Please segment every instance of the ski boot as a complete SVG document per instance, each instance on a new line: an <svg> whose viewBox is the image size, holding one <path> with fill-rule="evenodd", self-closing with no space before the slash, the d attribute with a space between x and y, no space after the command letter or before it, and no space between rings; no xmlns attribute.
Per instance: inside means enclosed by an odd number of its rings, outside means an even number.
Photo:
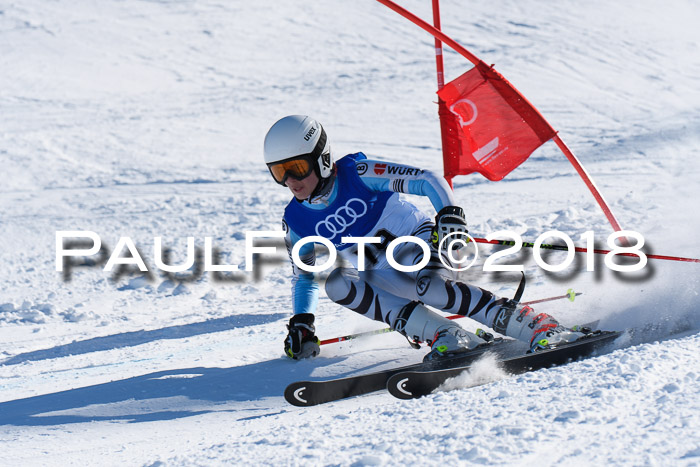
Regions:
<svg viewBox="0 0 700 467"><path fill-rule="evenodd" d="M287 327L289 332L284 342L285 354L289 357L296 360L317 356L320 352L320 340L315 336L314 315L310 313L303 313L295 315L291 318Z"/></svg>
<svg viewBox="0 0 700 467"><path fill-rule="evenodd" d="M531 307L525 306L516 312L518 304L512 300L508 300L498 311L491 326L497 332L512 337L529 344L531 352L557 347L559 345L572 342L591 334L590 328L575 327L570 329L560 325L558 321L546 313L535 313Z"/></svg>
<svg viewBox="0 0 700 467"><path fill-rule="evenodd" d="M392 328L405 336L417 348L416 342L427 342L431 347L431 351L424 357L424 361L434 360L474 349L486 341L465 330L452 321L428 309L421 302L412 302L402 308L394 322Z"/></svg>
<svg viewBox="0 0 700 467"><path fill-rule="evenodd" d="M573 342L592 334L591 329L586 327L574 326L570 329L560 325L555 327L543 330L535 335L531 343L530 352L534 352L557 347L558 345Z"/></svg>
<svg viewBox="0 0 700 467"><path fill-rule="evenodd" d="M440 327L433 339L429 342L431 346L431 351L424 357L424 361L429 361L455 355L475 348L484 343L474 334L465 330L452 322L450 327Z"/></svg>

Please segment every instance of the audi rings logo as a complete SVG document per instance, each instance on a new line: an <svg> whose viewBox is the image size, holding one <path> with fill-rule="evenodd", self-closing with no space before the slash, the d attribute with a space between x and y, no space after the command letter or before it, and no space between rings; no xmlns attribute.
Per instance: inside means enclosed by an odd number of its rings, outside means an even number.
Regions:
<svg viewBox="0 0 700 467"><path fill-rule="evenodd" d="M328 216L323 220L316 224L315 232L319 236L332 239L338 234L343 232L350 226L356 222L356 220L366 214L368 209L366 204L363 200L356 198L350 198L345 205L337 209L335 213Z"/></svg>

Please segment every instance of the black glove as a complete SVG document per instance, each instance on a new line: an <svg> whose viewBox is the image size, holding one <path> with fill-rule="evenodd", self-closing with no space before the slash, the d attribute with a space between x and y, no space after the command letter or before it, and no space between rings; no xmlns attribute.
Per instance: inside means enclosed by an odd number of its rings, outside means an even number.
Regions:
<svg viewBox="0 0 700 467"><path fill-rule="evenodd" d="M468 233L464 212L459 206L444 206L437 214L435 218L435 225L432 231L431 238L431 243L436 250L444 238L449 234L456 232L464 234ZM468 243L468 236L458 234L452 235L443 243L443 249L448 249L450 243L457 239L461 239ZM454 249L459 249L464 245L460 242L455 244Z"/></svg>
<svg viewBox="0 0 700 467"><path fill-rule="evenodd" d="M284 342L285 346L285 354L289 357L296 360L310 357L314 357L320 353L320 340L315 336L314 315L310 313L295 314L290 320L287 326L289 332Z"/></svg>

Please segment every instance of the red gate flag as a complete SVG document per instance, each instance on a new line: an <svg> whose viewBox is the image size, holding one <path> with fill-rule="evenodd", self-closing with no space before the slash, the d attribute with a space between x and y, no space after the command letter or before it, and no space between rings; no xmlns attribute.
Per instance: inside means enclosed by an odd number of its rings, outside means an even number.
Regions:
<svg viewBox="0 0 700 467"><path fill-rule="evenodd" d="M527 136L520 137L521 129L516 132L516 138L512 141L508 139L508 152L499 153L498 149L502 144L501 140L476 141L473 149L471 144L467 144L468 151L460 157L463 147L462 141L471 141L466 137L484 137L470 127L475 124L476 120L468 125L462 125L473 118L466 113L460 120L450 109L442 99L458 97L464 92L469 95L469 90L461 89L450 92L447 88L459 82L459 78L443 88L438 94L444 91L448 95L439 99L445 170L445 177L449 184L455 175L479 171L493 180L499 180L528 157L536 148L549 139L553 140L571 163L593 195L615 231L623 230L602 195L585 169L573 153L541 115L509 82L469 51L441 31L390 0L376 0L408 19L444 43L448 45L475 65L475 69L486 87L491 87L501 99L492 99L493 93L485 93L488 102L503 108L501 101L505 101L520 117L520 122L515 118L516 125L519 129L524 122L540 141L528 151L524 151L518 146L512 146L514 141L518 144L532 141L526 130L523 134ZM504 158L511 159L509 169L495 165ZM439 13L437 0L433 0L433 13L436 18ZM490 123L501 132L503 126L497 119ZM442 53L442 47L436 43L436 56ZM493 151L493 146L497 147L495 157L489 157ZM442 72L439 59L437 59L438 73ZM526 155L518 156L517 152L510 155L513 149ZM485 157L479 152L482 148L486 152ZM464 75L475 74L473 70ZM476 92L478 84L471 91ZM478 146L479 142L487 146ZM470 108L470 103L464 102ZM478 159L473 158L476 153ZM471 164L467 156L471 157Z"/></svg>
<svg viewBox="0 0 700 467"><path fill-rule="evenodd" d="M445 176L449 181L453 176L478 172L490 180L499 181L523 162L540 146L557 134L535 108L501 75L480 60L476 66L439 90L440 104L439 112L441 123L443 146L447 155L445 159Z"/></svg>

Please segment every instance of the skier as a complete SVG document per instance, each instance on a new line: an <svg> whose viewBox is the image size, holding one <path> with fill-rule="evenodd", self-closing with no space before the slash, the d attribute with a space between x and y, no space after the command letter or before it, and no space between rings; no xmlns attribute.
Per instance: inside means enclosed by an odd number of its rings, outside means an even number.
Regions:
<svg viewBox="0 0 700 467"><path fill-rule="evenodd" d="M328 138L321 124L308 116L292 115L278 120L269 130L264 140L264 159L276 183L289 188L294 197L286 207L283 218L286 245L291 258L293 245L306 236L320 236L332 241L341 256L354 266L335 268L326 279L325 292L331 300L371 319L385 322L414 343L425 342L432 348L424 359L431 360L475 348L486 341L427 307L468 316L500 333L526 342L533 351L576 340L585 335L585 330L567 329L547 314L534 312L530 307L516 308L517 303L477 287L456 280L456 274L439 260L449 261L442 241L449 234L459 237L468 230L463 210L457 206L451 189L444 179L428 171L400 164L370 160L362 153L349 154L334 163ZM318 355L320 348L315 332L314 320L319 288L313 274L298 267L293 263L292 294L293 315L289 322L284 346L286 355L295 360ZM426 266L415 272L401 272L389 266L385 250L390 241L401 236L416 236L430 245L430 259ZM403 242L394 251L394 258L402 265L416 265L423 259L423 250L415 243ZM434 222L417 208L399 197L399 193L427 196L437 212ZM379 237L382 243L365 245L365 271L358 271L358 243L341 243L341 237ZM306 265L315 265L314 243L305 243L299 251L299 259Z"/></svg>

